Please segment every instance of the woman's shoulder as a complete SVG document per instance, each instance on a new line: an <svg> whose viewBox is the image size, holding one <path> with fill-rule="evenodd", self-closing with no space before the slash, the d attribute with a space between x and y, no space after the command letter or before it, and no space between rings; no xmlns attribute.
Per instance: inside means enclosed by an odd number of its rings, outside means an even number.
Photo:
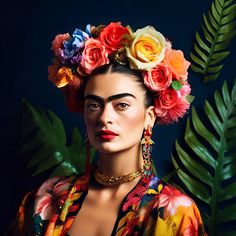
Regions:
<svg viewBox="0 0 236 236"><path fill-rule="evenodd" d="M154 184L150 183L150 188L148 189L155 189L156 193L156 195L154 198L155 203L154 206L160 208L165 208L166 213L171 214L180 213L180 209L182 209L184 213L184 209L189 208L196 208L196 204L194 200L180 188L174 185L164 181L156 178L156 181L152 181L154 182Z"/></svg>
<svg viewBox="0 0 236 236"><path fill-rule="evenodd" d="M49 194L53 192L60 192L70 188L78 177L78 175L74 175L70 176L55 176L47 178L39 187L36 191L36 197L39 196L46 194Z"/></svg>
<svg viewBox="0 0 236 236"><path fill-rule="evenodd" d="M179 188L178 187L159 179L156 183L156 188L157 194L156 194L153 206L154 210L157 210L158 213L157 226L162 228L169 229L174 227L178 232L183 232L179 235L181 235L187 232L198 232L198 235L206 235L203 223L199 209L193 199Z"/></svg>
<svg viewBox="0 0 236 236"><path fill-rule="evenodd" d="M41 219L45 220L49 220L56 211L61 206L63 205L69 194L72 188L76 185L82 185L82 179L84 179L84 174L79 174L81 175L63 176L57 176L46 179L38 189L35 194L34 212L34 216L40 216Z"/></svg>

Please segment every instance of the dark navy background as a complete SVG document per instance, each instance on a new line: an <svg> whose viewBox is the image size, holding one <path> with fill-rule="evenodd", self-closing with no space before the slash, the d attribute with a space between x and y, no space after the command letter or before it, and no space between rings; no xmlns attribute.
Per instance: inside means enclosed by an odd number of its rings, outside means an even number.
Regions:
<svg viewBox="0 0 236 236"><path fill-rule="evenodd" d="M69 139L74 126L78 126L81 132L84 133L84 126L82 118L78 115L69 113L66 108L63 98L60 92L52 83L47 80L47 67L51 64L52 54L50 47L54 36L59 33L72 33L76 27L84 30L87 23L94 25L107 24L112 21L121 21L123 25L130 25L134 30L148 25L152 25L165 36L173 42L173 48L184 50L185 56L189 61L189 54L192 49L195 30L199 30L203 13L208 11L211 4L211 0L167 0L163 1L155 0L146 0L139 3L132 0L108 1L50 0L6 1L6 7L1 9L1 94L1 133L0 164L1 168L0 221L0 235L14 215L21 199L27 191L37 188L41 182L45 179L45 175L32 177L26 168L26 164L18 154L21 134L21 112L22 106L21 99L25 98L34 105L51 109L64 123ZM203 113L203 105L206 98L212 103L213 94L216 88L220 89L225 79L231 89L235 76L235 61L236 49L235 40L230 45L231 55L224 60L224 66L219 80L206 84L202 83L199 75L189 71L189 81L192 86L192 94L196 97L193 103L199 113ZM171 161L171 154L176 139L180 139L183 136L187 114L177 125L155 127L154 138L156 144L153 155L159 175L163 176L173 169Z"/></svg>

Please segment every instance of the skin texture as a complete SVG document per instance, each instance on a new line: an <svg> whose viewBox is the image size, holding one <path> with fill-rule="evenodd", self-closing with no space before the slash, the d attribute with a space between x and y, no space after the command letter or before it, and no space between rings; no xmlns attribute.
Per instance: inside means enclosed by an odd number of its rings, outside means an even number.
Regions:
<svg viewBox="0 0 236 236"><path fill-rule="evenodd" d="M149 125L153 126L155 121L154 109L152 106L147 108L144 104L144 91L133 76L120 73L108 73L95 76L89 79L85 89L85 105L84 116L88 137L91 144L99 153L98 167L101 172L110 176L118 176L127 174L142 169L143 162L141 152L141 146L140 142L142 137L143 131ZM137 183L140 177L130 182L122 184L116 187L110 187L102 186L96 183L92 183L89 187L88 193L79 212L74 221L68 235L75 236L85 235L88 236L106 236L111 235L117 216L121 202L125 196ZM110 140L104 139L96 134L101 130L109 130L118 134Z"/></svg>

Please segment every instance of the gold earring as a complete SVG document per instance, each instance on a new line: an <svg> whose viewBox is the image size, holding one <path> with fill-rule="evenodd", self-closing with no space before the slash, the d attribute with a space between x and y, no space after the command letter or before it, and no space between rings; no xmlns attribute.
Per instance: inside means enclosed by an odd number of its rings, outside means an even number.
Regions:
<svg viewBox="0 0 236 236"><path fill-rule="evenodd" d="M151 139L152 133L152 128L149 124L146 130L145 128L145 130L143 136L144 136L141 141L142 147L142 154L144 162L143 169L144 175L147 177L151 177L152 173L152 169L151 156L152 146L154 143L155 142Z"/></svg>

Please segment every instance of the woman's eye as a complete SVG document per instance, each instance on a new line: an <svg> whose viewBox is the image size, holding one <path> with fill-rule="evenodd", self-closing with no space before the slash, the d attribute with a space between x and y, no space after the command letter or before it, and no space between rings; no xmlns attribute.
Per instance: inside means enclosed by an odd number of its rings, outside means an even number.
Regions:
<svg viewBox="0 0 236 236"><path fill-rule="evenodd" d="M91 104L87 104L86 107L91 111L96 111L100 110L101 106L100 104L94 103L89 103Z"/></svg>
<svg viewBox="0 0 236 236"><path fill-rule="evenodd" d="M118 103L117 106L120 110L124 110L128 108L129 106L129 104L125 103Z"/></svg>

